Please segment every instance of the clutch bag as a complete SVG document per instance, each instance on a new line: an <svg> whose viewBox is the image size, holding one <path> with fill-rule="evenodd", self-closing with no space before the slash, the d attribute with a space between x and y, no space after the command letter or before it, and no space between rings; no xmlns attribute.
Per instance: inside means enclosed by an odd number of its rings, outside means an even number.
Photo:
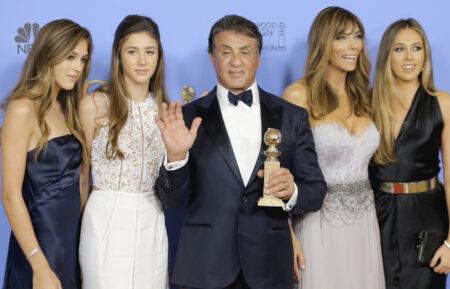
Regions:
<svg viewBox="0 0 450 289"><path fill-rule="evenodd" d="M441 232L431 231L423 231L419 232L417 249L418 247L418 262L424 265L429 266L430 263L435 253L443 243L447 235Z"/></svg>

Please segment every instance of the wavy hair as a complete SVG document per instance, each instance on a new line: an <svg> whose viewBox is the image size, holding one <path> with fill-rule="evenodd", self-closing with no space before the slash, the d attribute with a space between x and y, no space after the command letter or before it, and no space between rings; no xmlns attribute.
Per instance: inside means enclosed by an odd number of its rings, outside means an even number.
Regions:
<svg viewBox="0 0 450 289"><path fill-rule="evenodd" d="M392 110L393 101L397 95L396 82L391 63L392 54L394 42L397 35L402 29L410 29L415 31L421 35L423 42L425 55L423 69L419 76L420 83L428 94L433 95L436 91L433 80L432 61L430 48L428 40L424 31L420 24L415 19L410 18L399 20L391 24L384 33L380 45L376 64L374 85L372 95L372 104L374 121L380 133L380 144L372 159L374 163L380 165L385 165L396 161L394 154L394 148L395 138L393 128L393 108Z"/></svg>
<svg viewBox="0 0 450 289"><path fill-rule="evenodd" d="M108 137L106 149L106 158L111 159L116 158L123 159L124 155L118 146L119 135L127 120L128 116L128 107L129 95L124 78L124 74L120 56L123 44L131 34L141 32L147 32L158 44L158 57L156 69L149 82L149 90L154 94L160 111L162 103L169 103L169 99L166 91L165 82L165 70L163 49L160 39L160 34L158 26L153 20L148 17L136 15L127 15L118 26L115 32L115 36L112 49L110 78L108 84L100 89L108 95L110 100L108 111L109 124L108 133Z"/></svg>
<svg viewBox="0 0 450 289"><path fill-rule="evenodd" d="M327 76L332 52L332 43L337 36L345 32L349 25L355 25L360 29L362 38L364 38L364 28L357 16L345 9L338 7L329 7L322 10L315 18L309 32L309 45L307 59L304 68L304 76L305 82L308 88L308 100L310 107L310 115L315 119L320 119L335 110L338 105L338 97L328 83ZM346 82L346 88L351 101L352 111L359 116L371 116L370 102L368 96L369 75L371 66L363 44L362 49L358 57L355 70L347 73Z"/></svg>
<svg viewBox="0 0 450 289"><path fill-rule="evenodd" d="M71 53L81 40L86 40L88 45L88 55L91 55L93 46L91 36L87 29L72 21L67 19L60 19L51 22L43 26L38 33L31 50L25 62L18 82L10 95L2 105L2 109L6 110L10 102L19 99L31 99L39 102L38 113L38 122L41 134L36 147L34 159L36 161L41 150L47 147L48 142L49 128L44 118L52 103L51 93L55 85L55 81L53 77L53 69L55 65L63 61ZM82 95L82 88L90 70L90 56L86 61L83 70L74 87L72 90L67 90L61 89L57 96L57 100L60 104L65 117L65 121L69 130L77 139L80 143L82 148L83 161L88 159L84 134L77 113L78 103Z"/></svg>

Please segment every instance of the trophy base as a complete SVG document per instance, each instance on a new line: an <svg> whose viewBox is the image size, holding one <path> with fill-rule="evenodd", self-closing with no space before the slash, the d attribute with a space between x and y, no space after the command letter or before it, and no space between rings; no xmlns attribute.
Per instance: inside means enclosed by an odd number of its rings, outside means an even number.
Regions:
<svg viewBox="0 0 450 289"><path fill-rule="evenodd" d="M260 197L257 202L258 206L269 207L283 207L284 205L283 201L281 199L270 197Z"/></svg>

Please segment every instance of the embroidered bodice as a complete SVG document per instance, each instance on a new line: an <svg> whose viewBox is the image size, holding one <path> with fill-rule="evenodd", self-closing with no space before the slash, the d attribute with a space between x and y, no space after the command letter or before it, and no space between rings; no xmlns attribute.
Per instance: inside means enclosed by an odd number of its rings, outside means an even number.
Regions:
<svg viewBox="0 0 450 289"><path fill-rule="evenodd" d="M312 130L314 138L318 160L320 166L327 184L327 193L321 211L326 220L335 227L339 227L353 222L360 214L364 210L373 204L373 193L370 187L368 176L368 166L371 158L378 146L380 139L379 134L374 124L372 122L360 136L356 136L349 133L347 129L337 124L324 124L318 125Z"/></svg>
<svg viewBox="0 0 450 289"><path fill-rule="evenodd" d="M115 158L110 160L106 158L106 148L108 136L108 125L101 127L98 136L92 141L91 161L93 182L94 186L104 190L123 191L133 193L153 191L154 184L159 172L159 168L165 154L165 149L161 134L155 122L155 117L158 113L158 108L156 98L151 94L143 102L139 103L129 100L129 107L128 118L125 125L122 129L119 136L119 146L124 155L124 159Z"/></svg>
<svg viewBox="0 0 450 289"><path fill-rule="evenodd" d="M347 129L337 124L329 124L328 123L318 125L312 129L319 163L325 179L327 183L340 184L355 182L368 179L368 166L371 158L378 146L380 138L377 130L374 124L370 124L360 136L356 136L349 133Z"/></svg>

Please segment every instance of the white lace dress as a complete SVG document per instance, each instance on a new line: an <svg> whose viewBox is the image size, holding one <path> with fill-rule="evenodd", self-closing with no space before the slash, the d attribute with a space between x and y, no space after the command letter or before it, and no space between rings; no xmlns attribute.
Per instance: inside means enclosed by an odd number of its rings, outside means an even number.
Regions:
<svg viewBox="0 0 450 289"><path fill-rule="evenodd" d="M294 231L302 245L306 264L306 270L301 272L303 278L298 287L304 289L385 289L385 284L381 251L379 230L372 191L368 179L368 164L379 143L379 134L374 124L370 125L361 136L355 136L351 134L343 127L336 124L322 124L314 127L313 132L319 164L326 180L328 191L323 205L320 211L296 217L294 221Z"/></svg>
<svg viewBox="0 0 450 289"><path fill-rule="evenodd" d="M159 200L154 193L154 186L165 151L161 135L153 117L159 112L154 96L150 95L144 102L138 103L130 101L128 119L119 136L119 147L125 156L123 160L118 159L108 160L105 154L108 135L108 126L103 126L92 144L91 161L93 184L100 190L94 190L89 197L82 219L79 254L84 289L157 289L168 288L168 244L163 211Z"/></svg>

